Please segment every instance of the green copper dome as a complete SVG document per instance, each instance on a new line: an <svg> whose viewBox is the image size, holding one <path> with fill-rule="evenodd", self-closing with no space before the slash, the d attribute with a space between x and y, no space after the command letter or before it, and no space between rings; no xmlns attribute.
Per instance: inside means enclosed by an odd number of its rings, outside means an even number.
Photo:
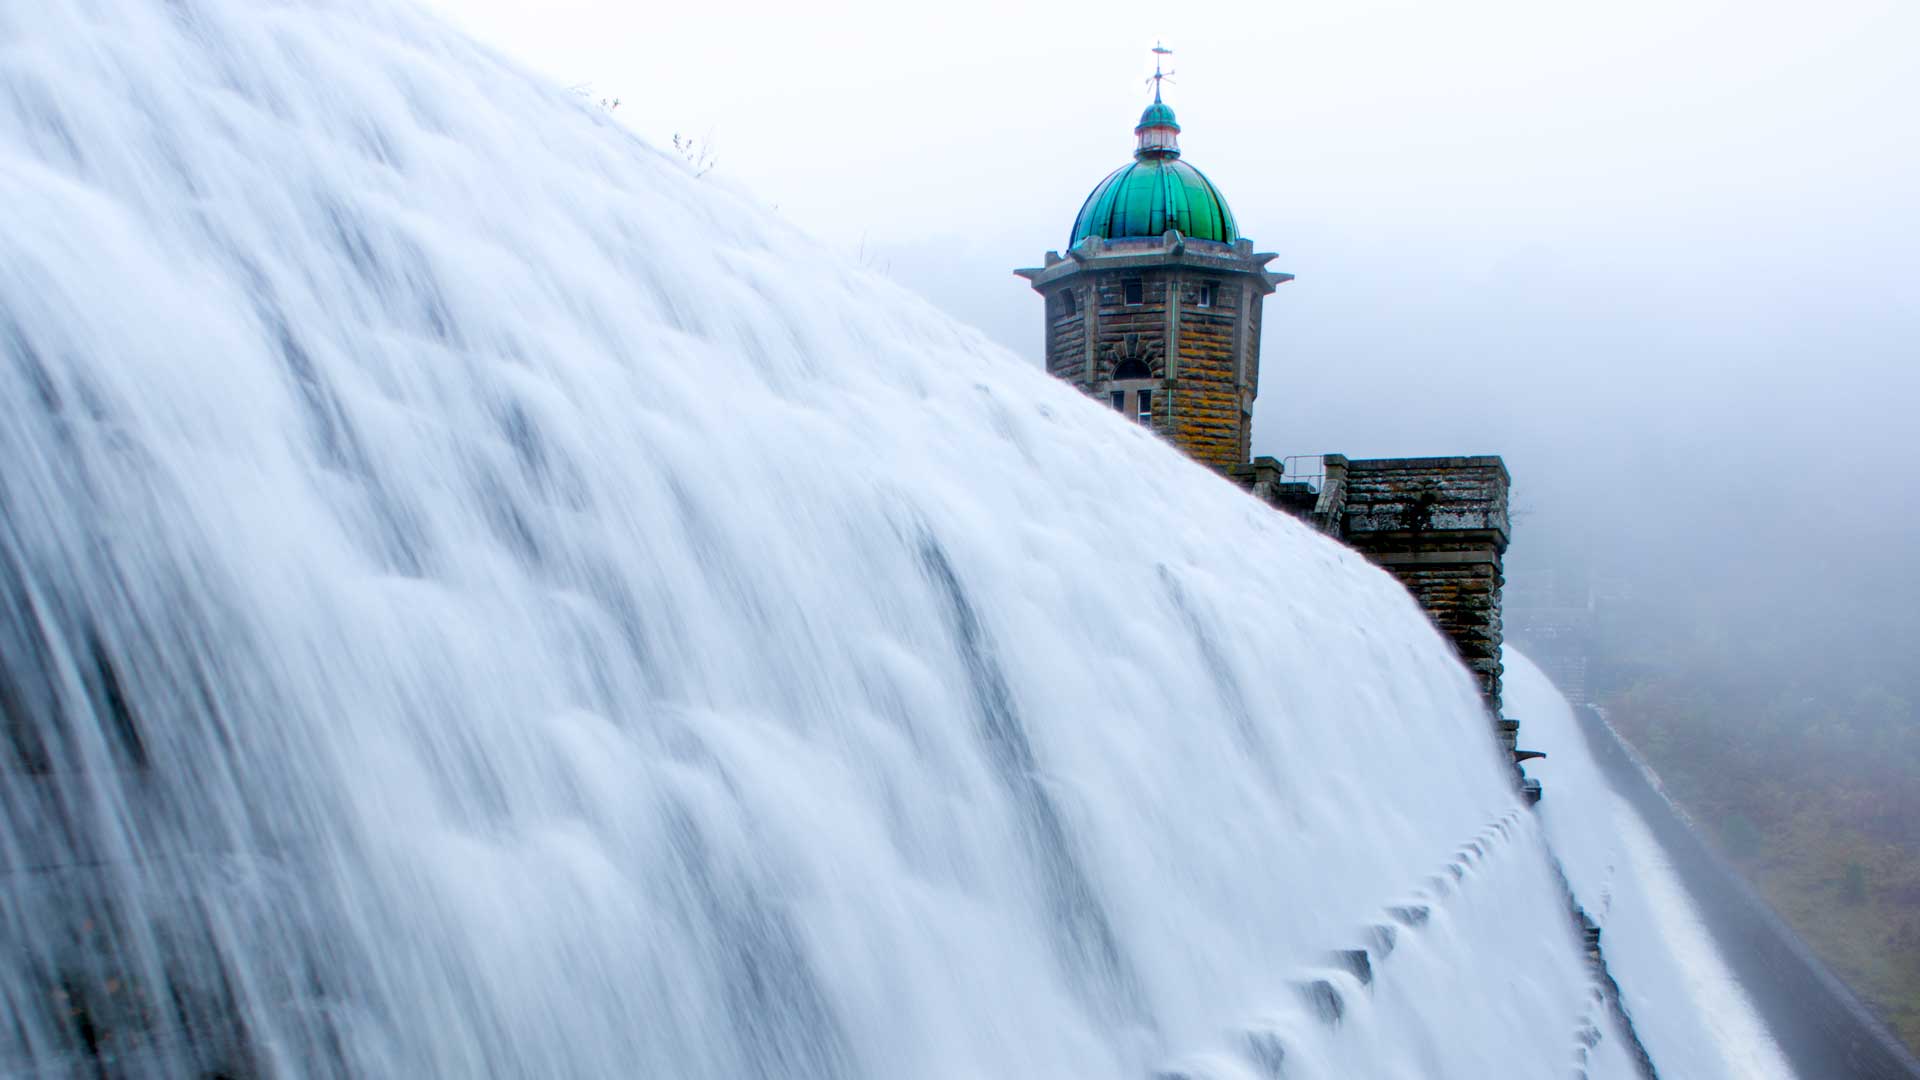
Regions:
<svg viewBox="0 0 1920 1080"><path fill-rule="evenodd" d="M1092 190L1077 216L1068 247L1094 235L1106 240L1159 237L1171 228L1190 238L1227 243L1239 239L1234 219L1221 192L1198 170L1180 159L1178 140L1179 127L1172 108L1159 101L1157 97L1142 115L1135 132L1138 139L1135 161L1114 171Z"/></svg>
<svg viewBox="0 0 1920 1080"><path fill-rule="evenodd" d="M1171 228L1190 238L1231 243L1239 238L1235 221L1223 195L1200 171L1175 157L1143 157L1109 174L1090 194L1076 218L1069 248L1091 235L1107 239L1159 237Z"/></svg>

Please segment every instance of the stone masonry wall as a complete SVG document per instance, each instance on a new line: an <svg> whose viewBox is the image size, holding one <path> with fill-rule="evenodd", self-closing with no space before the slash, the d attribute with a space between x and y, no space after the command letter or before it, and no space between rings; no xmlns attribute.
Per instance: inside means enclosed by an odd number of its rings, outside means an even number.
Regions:
<svg viewBox="0 0 1920 1080"><path fill-rule="evenodd" d="M1503 550L1508 530L1507 490L1511 482L1500 458L1493 456L1355 460L1345 463L1346 513L1350 530L1385 535L1441 530L1481 530L1498 532Z"/></svg>
<svg viewBox="0 0 1920 1080"><path fill-rule="evenodd" d="M1497 561L1478 557L1484 552L1467 545L1446 545L1440 550L1422 551L1419 559L1401 560L1368 552L1406 586L1437 625L1446 634L1466 665L1474 674L1489 702L1498 703L1503 668L1500 657L1502 636L1499 597L1503 582ZM1452 565L1425 562L1420 560L1445 555L1464 555L1473 561Z"/></svg>
<svg viewBox="0 0 1920 1080"><path fill-rule="evenodd" d="M1102 384L1113 378L1115 370L1124 359L1140 359L1157 376L1164 374L1168 284L1165 275L1149 273L1106 273L1093 276L1091 290L1097 302L1095 362L1096 366L1095 382ZM1139 281L1142 286L1143 303L1129 305L1124 302L1127 281Z"/></svg>
<svg viewBox="0 0 1920 1080"><path fill-rule="evenodd" d="M1044 298L1046 367L1049 373L1110 404L1116 370L1123 364L1144 366L1144 380L1120 387L1131 410L1140 392L1152 390L1150 422L1155 431L1193 458L1224 472L1247 461L1259 352L1259 320L1264 298L1293 276L1265 269L1274 254L1256 252L1248 239L1226 244L1186 238L1172 230L1158 237L1114 240L1088 236L1066 253L1048 252L1043 266L1015 270ZM1127 304L1128 284L1138 282L1140 303ZM1201 307L1202 289L1209 290L1208 303ZM1063 297L1073 295L1071 310Z"/></svg>
<svg viewBox="0 0 1920 1080"><path fill-rule="evenodd" d="M1240 347L1244 369L1243 397L1239 404L1241 411L1240 443L1239 452L1241 461L1251 456L1252 407L1259 390L1259 353L1265 305L1254 297L1247 315L1246 329Z"/></svg>
<svg viewBox="0 0 1920 1080"><path fill-rule="evenodd" d="M1497 715L1500 707L1502 630L1500 608L1503 575L1502 560L1510 532L1508 502L1509 476L1498 456L1349 461L1329 455L1329 480L1337 473L1342 481L1342 503L1337 509L1338 533L1346 542L1400 579L1452 642Z"/></svg>
<svg viewBox="0 0 1920 1080"><path fill-rule="evenodd" d="M1236 324L1240 314L1241 286L1235 280L1195 279L1185 284L1178 334L1178 378L1171 438L1191 456L1215 468L1226 469L1246 462L1245 435L1237 378L1235 350L1243 334ZM1213 307L1201 309L1194 305L1201 280L1215 283Z"/></svg>
<svg viewBox="0 0 1920 1080"><path fill-rule="evenodd" d="M1149 271L1092 273L1067 286L1076 294L1074 312L1068 315L1058 289L1047 297L1047 368L1051 374L1098 395L1123 361L1137 358L1159 379L1166 380L1154 403L1154 428L1192 457L1222 470L1245 462L1248 430L1247 402L1236 383L1257 361L1257 332L1239 324L1245 289L1231 274ZM1129 280L1141 283L1142 303L1126 304L1124 291ZM1212 305L1198 307L1200 285L1214 286ZM1087 334L1093 334L1092 371L1088 369ZM1170 370L1167 356L1170 343L1178 350Z"/></svg>
<svg viewBox="0 0 1920 1080"><path fill-rule="evenodd" d="M1083 290L1070 286L1048 297L1045 302L1047 325L1046 355L1049 374L1077 385L1084 384L1086 376L1085 350L1086 317ZM1062 294L1074 295L1073 314L1067 314Z"/></svg>

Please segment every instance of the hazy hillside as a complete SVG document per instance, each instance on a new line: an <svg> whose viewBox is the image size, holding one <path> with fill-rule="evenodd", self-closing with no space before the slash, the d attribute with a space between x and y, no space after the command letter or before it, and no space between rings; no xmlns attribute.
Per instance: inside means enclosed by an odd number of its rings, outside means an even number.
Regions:
<svg viewBox="0 0 1920 1080"><path fill-rule="evenodd" d="M1857 573L1805 589L1797 610L1769 609L1729 592L1716 603L1683 609L1659 590L1600 605L1591 694L1661 776L1669 792L1821 956L1887 1019L1909 1046L1920 1048L1920 784L1920 673L1912 664L1920 634L1898 573Z"/></svg>

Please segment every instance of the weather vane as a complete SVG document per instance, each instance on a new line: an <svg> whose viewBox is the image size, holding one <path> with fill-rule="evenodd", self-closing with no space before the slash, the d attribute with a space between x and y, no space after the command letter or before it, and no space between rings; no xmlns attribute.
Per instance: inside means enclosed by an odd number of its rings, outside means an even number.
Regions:
<svg viewBox="0 0 1920 1080"><path fill-rule="evenodd" d="M1157 40L1152 50L1156 57L1154 74L1148 81L1153 82L1156 103L1161 103L1161 84L1164 79L1172 76L1174 72L1162 72L1161 67L1163 57L1172 55L1173 50L1165 47Z"/></svg>

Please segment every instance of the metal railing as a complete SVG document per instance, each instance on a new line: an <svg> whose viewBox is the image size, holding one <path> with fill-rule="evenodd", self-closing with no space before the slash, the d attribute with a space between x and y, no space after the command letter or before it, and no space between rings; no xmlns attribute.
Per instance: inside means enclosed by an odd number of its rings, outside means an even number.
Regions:
<svg viewBox="0 0 1920 1080"><path fill-rule="evenodd" d="M1305 483L1315 494L1320 491L1325 479L1324 455L1318 454L1309 455L1293 455L1282 458L1282 475L1281 479L1283 483Z"/></svg>

